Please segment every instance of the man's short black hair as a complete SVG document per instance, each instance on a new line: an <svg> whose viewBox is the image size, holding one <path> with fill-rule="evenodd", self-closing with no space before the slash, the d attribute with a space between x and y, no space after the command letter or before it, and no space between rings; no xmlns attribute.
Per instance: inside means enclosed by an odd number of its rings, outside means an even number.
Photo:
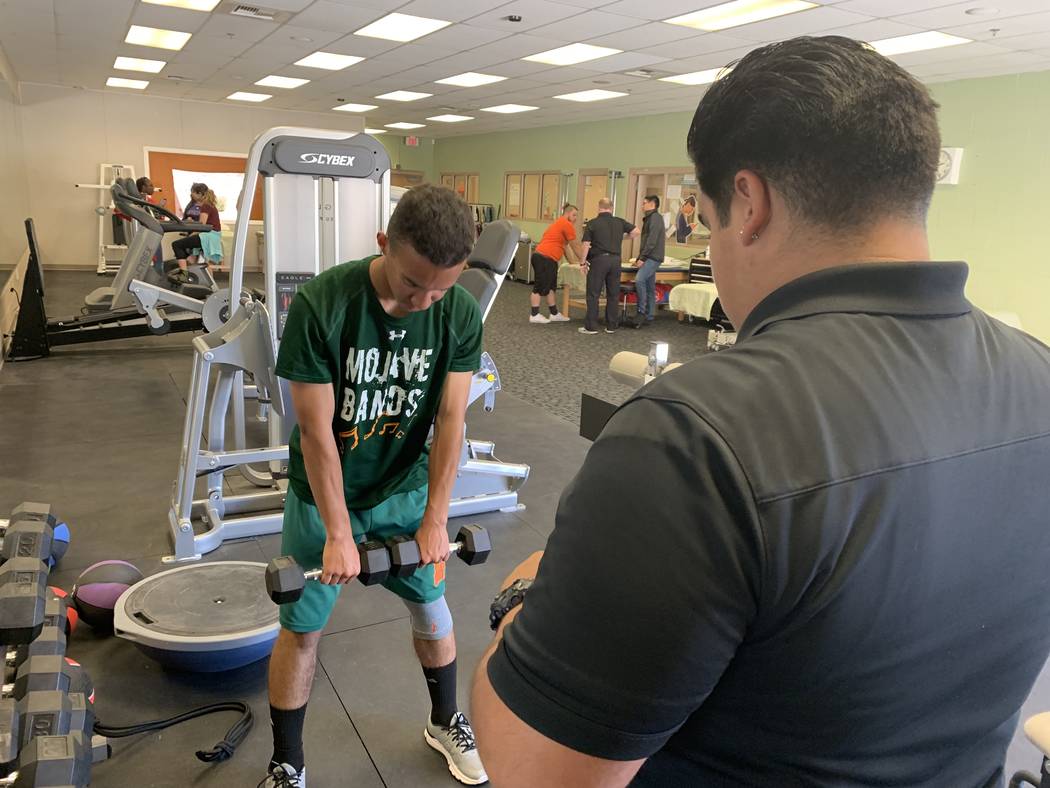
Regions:
<svg viewBox="0 0 1050 788"><path fill-rule="evenodd" d="M469 255L474 245L476 229L473 215L467 203L450 188L428 184L424 184L410 189L401 197L388 225L387 234L391 244L395 246L402 244L410 245L415 251L439 267L451 267L462 263Z"/></svg>
<svg viewBox="0 0 1050 788"><path fill-rule="evenodd" d="M700 102L687 137L687 149L695 166L702 191L714 202L721 226L728 224L735 173L745 169L754 171L782 194L796 217L834 232L854 230L884 214L924 220L933 192L941 143L934 101L925 87L898 65L861 42L838 36L796 38L754 49L712 85Z"/></svg>
<svg viewBox="0 0 1050 788"><path fill-rule="evenodd" d="M660 205L660 199L658 195L653 194L651 195L646 195L642 200L653 203L656 209L659 209Z"/></svg>
<svg viewBox="0 0 1050 788"><path fill-rule="evenodd" d="M146 185L151 183L150 179L145 176L141 176L136 181L136 186L137 190L141 193Z"/></svg>

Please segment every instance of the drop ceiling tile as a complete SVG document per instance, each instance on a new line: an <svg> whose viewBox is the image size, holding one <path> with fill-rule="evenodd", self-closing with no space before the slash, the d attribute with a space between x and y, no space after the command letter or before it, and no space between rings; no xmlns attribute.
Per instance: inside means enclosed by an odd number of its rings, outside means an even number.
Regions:
<svg viewBox="0 0 1050 788"><path fill-rule="evenodd" d="M224 39L234 41L243 41L258 42L273 32L279 27L278 23L243 18L220 14L212 14L204 25L199 29L198 34L203 37Z"/></svg>
<svg viewBox="0 0 1050 788"><path fill-rule="evenodd" d="M951 4L951 0L847 0L834 6L839 9L865 14L881 18L941 7Z"/></svg>
<svg viewBox="0 0 1050 788"><path fill-rule="evenodd" d="M611 47L627 51L637 50L690 38L695 38L699 34L695 30L675 25L670 25L659 22L637 23L633 28L588 39L584 39L588 44Z"/></svg>
<svg viewBox="0 0 1050 788"><path fill-rule="evenodd" d="M585 8L599 8L607 4L608 0L563 0L563 4Z"/></svg>
<svg viewBox="0 0 1050 788"><path fill-rule="evenodd" d="M350 34L334 41L326 45L325 51L340 54L352 55L369 58L398 47L402 43Z"/></svg>
<svg viewBox="0 0 1050 788"><path fill-rule="evenodd" d="M740 59L759 45L753 44L742 48L698 55L690 58L679 58L668 64L661 64L659 68L672 70L676 73L687 73L714 68L722 68Z"/></svg>
<svg viewBox="0 0 1050 788"><path fill-rule="evenodd" d="M127 28L123 19L118 23L111 18L106 16L80 15L56 15L56 32L60 35L77 37L82 39L89 38L99 46L104 42L118 42L122 43L127 33Z"/></svg>
<svg viewBox="0 0 1050 788"><path fill-rule="evenodd" d="M509 77L530 76L545 71L551 70L553 67L549 65L517 59L505 62L497 62L493 64L484 66L483 72Z"/></svg>
<svg viewBox="0 0 1050 788"><path fill-rule="evenodd" d="M945 32L977 40L993 41L997 43L1000 39L1034 33L1050 32L1050 11L1042 13L1029 14L1007 18L986 19L978 23L973 23L960 26L944 28Z"/></svg>
<svg viewBox="0 0 1050 788"><path fill-rule="evenodd" d="M511 59L517 59L542 52L552 48L552 42L548 39L527 34L518 34L503 39L474 49L471 54L476 57L479 61L484 60L490 63L501 62Z"/></svg>
<svg viewBox="0 0 1050 788"><path fill-rule="evenodd" d="M628 52L624 53L581 64L581 68L598 72L617 72L653 66L657 66L662 69L671 67L671 58L651 54Z"/></svg>
<svg viewBox="0 0 1050 788"><path fill-rule="evenodd" d="M476 27L459 24L455 24L427 36L419 41L436 49L445 49L451 53L468 52L474 48L504 39L509 35L507 31Z"/></svg>
<svg viewBox="0 0 1050 788"><path fill-rule="evenodd" d="M310 5L315 0L262 0L261 4L266 8L283 11L296 12L301 11Z"/></svg>
<svg viewBox="0 0 1050 788"><path fill-rule="evenodd" d="M465 20L497 9L501 4L500 0L414 0L406 5L397 8L397 12L430 18L456 22Z"/></svg>
<svg viewBox="0 0 1050 788"><path fill-rule="evenodd" d="M4 0L0 5L0 19L7 20L19 15L53 16L55 12L53 0Z"/></svg>
<svg viewBox="0 0 1050 788"><path fill-rule="evenodd" d="M27 14L18 14L2 18L3 31L5 38L13 35L40 34L55 34L55 17L51 15Z"/></svg>
<svg viewBox="0 0 1050 788"><path fill-rule="evenodd" d="M732 28L730 34L735 37L764 43L804 35L818 34L829 29L862 23L870 21L873 17L838 9L838 7L818 7L764 21Z"/></svg>
<svg viewBox="0 0 1050 788"><path fill-rule="evenodd" d="M530 31L531 35L546 37L555 42L563 42L568 43L587 40L593 37L626 30L637 27L640 23L637 18L597 11L587 11L571 18L536 28Z"/></svg>
<svg viewBox="0 0 1050 788"><path fill-rule="evenodd" d="M525 32L581 13L581 8L543 0L515 0L472 18L469 23L472 26L505 30L511 33ZM511 15L522 16L522 22L510 22L505 19Z"/></svg>
<svg viewBox="0 0 1050 788"><path fill-rule="evenodd" d="M689 38L671 42L654 47L640 48L636 50L644 54L650 54L662 57L673 58L687 58L709 53L756 46L754 41L728 34L717 33L705 33Z"/></svg>
<svg viewBox="0 0 1050 788"><path fill-rule="evenodd" d="M405 4L405 0L330 0L333 2L340 4L357 6L384 11L391 11Z"/></svg>
<svg viewBox="0 0 1050 788"><path fill-rule="evenodd" d="M323 48L328 44L343 36L340 32L324 29L303 27L289 24L285 24L264 39L261 43L279 46L284 46L301 50L305 56Z"/></svg>
<svg viewBox="0 0 1050 788"><path fill-rule="evenodd" d="M923 28L902 24L895 20L875 19L871 21L826 31L826 35L839 35L867 42L913 34L919 32L923 32Z"/></svg>
<svg viewBox="0 0 1050 788"><path fill-rule="evenodd" d="M225 38L209 37L202 35L194 35L178 53L129 45L125 45L125 49L134 49L136 57L156 58L158 52L192 59L198 56L205 57L227 56L227 59L238 56L254 45L255 41L247 37ZM142 54L151 52L154 54Z"/></svg>
<svg viewBox="0 0 1050 788"><path fill-rule="evenodd" d="M404 68L426 64L448 57L449 53L444 50L437 50L424 44L405 44L397 48L377 56L373 59L378 63L395 65L402 69Z"/></svg>
<svg viewBox="0 0 1050 788"><path fill-rule="evenodd" d="M611 13L617 13L654 21L667 19L720 4L723 0L664 0L658 3L647 3L636 0L622 0L602 9Z"/></svg>
<svg viewBox="0 0 1050 788"><path fill-rule="evenodd" d="M299 27L323 30L334 32L351 33L364 27L384 15L380 10L343 5L324 0L318 0L304 11L293 16L289 23Z"/></svg>
<svg viewBox="0 0 1050 788"><path fill-rule="evenodd" d="M594 79L595 77L592 71L577 67L559 67L549 70L530 75L529 79L535 82L550 85L554 85L581 79Z"/></svg>
<svg viewBox="0 0 1050 788"><path fill-rule="evenodd" d="M1032 14L1047 10L1046 0L998 0L989 6L998 10L998 14L991 16L978 16L968 15L966 11L975 8L975 3L971 1L962 3L956 2L937 8L904 14L895 17L896 21L929 29L943 29L955 26L968 26L975 25L980 28L999 27L999 23L1009 18L1025 14Z"/></svg>
<svg viewBox="0 0 1050 788"><path fill-rule="evenodd" d="M1040 32L1006 38L996 38L987 42L1016 51L1033 50L1040 50L1044 48L1050 48L1050 32Z"/></svg>

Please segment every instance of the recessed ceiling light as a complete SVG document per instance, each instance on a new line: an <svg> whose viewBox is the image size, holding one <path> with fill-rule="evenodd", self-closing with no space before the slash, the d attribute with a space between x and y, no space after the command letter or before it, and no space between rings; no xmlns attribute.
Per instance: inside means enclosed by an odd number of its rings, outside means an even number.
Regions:
<svg viewBox="0 0 1050 788"><path fill-rule="evenodd" d="M131 25L125 39L126 43L171 50L181 50L192 34L183 32L135 25Z"/></svg>
<svg viewBox="0 0 1050 788"><path fill-rule="evenodd" d="M506 114L510 114L531 111L539 109L538 107L510 103L486 108L482 108L482 111Z"/></svg>
<svg viewBox="0 0 1050 788"><path fill-rule="evenodd" d="M319 51L295 62L295 65L299 66L331 70L341 70L364 60L365 58L356 56L331 53Z"/></svg>
<svg viewBox="0 0 1050 788"><path fill-rule="evenodd" d="M365 128L364 131L365 133L373 135L384 134L388 132L384 129L377 129Z"/></svg>
<svg viewBox="0 0 1050 788"><path fill-rule="evenodd" d="M332 108L333 110L349 112L365 112L373 110L378 107L375 105L371 105L351 103L345 103Z"/></svg>
<svg viewBox="0 0 1050 788"><path fill-rule="evenodd" d="M473 72L467 72L462 74L435 81L439 84L445 84L466 87L476 87L499 82L508 78L504 77Z"/></svg>
<svg viewBox="0 0 1050 788"><path fill-rule="evenodd" d="M122 70L127 70L151 73L157 73L161 71L167 63L165 61L118 56L115 60L113 67Z"/></svg>
<svg viewBox="0 0 1050 788"><path fill-rule="evenodd" d="M107 87L116 87L142 90L148 86L149 82L145 80L139 80L116 77L109 77L106 82Z"/></svg>
<svg viewBox="0 0 1050 788"><path fill-rule="evenodd" d="M395 91L374 97L383 100L387 100L403 102L408 102L430 97L432 94L426 93L400 90L402 91Z"/></svg>
<svg viewBox="0 0 1050 788"><path fill-rule="evenodd" d="M581 102L588 102L604 100L628 95L627 93L600 89L593 89L566 94L558 95L553 98Z"/></svg>
<svg viewBox="0 0 1050 788"><path fill-rule="evenodd" d="M269 94L263 94L250 92L238 91L227 96L228 99L240 101L257 102L265 101L273 97Z"/></svg>
<svg viewBox="0 0 1050 788"><path fill-rule="evenodd" d="M441 115L428 117L427 120L450 123L454 123L472 120L475 119L471 116L466 116L454 114L445 114Z"/></svg>
<svg viewBox="0 0 1050 788"><path fill-rule="evenodd" d="M687 14L664 20L666 23L688 27L706 31L717 31L814 8L818 4L801 0L735 0Z"/></svg>
<svg viewBox="0 0 1050 788"><path fill-rule="evenodd" d="M392 13L358 30L353 34L403 42L411 41L434 32L450 25L451 22L442 20L397 13Z"/></svg>
<svg viewBox="0 0 1050 788"><path fill-rule="evenodd" d="M220 0L143 0L144 3L193 10L208 12L212 11L218 4Z"/></svg>
<svg viewBox="0 0 1050 788"><path fill-rule="evenodd" d="M576 43L543 52L523 58L525 60L559 66L570 65L593 60L621 53L623 50L580 43Z"/></svg>
<svg viewBox="0 0 1050 788"><path fill-rule="evenodd" d="M691 86L714 83L719 77L723 70L722 68L715 68L706 70L677 75L663 77L658 81L662 81Z"/></svg>
<svg viewBox="0 0 1050 788"><path fill-rule="evenodd" d="M878 53L889 56L968 43L972 43L971 39L952 35L936 31L923 32L869 42Z"/></svg>
<svg viewBox="0 0 1050 788"><path fill-rule="evenodd" d="M260 86L272 87L286 89L291 89L299 87L310 82L310 79L295 78L273 75L269 75L253 83Z"/></svg>
<svg viewBox="0 0 1050 788"><path fill-rule="evenodd" d="M402 122L386 124L384 125L388 128L400 129L405 130L416 129L425 127L425 124Z"/></svg>

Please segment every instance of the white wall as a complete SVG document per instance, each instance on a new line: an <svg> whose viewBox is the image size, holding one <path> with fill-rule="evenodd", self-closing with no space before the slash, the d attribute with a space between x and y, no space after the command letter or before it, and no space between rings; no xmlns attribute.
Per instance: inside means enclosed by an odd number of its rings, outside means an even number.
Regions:
<svg viewBox="0 0 1050 788"><path fill-rule="evenodd" d="M9 268L16 264L26 246L23 221L28 214L28 198L26 174L23 158L22 135L20 125L19 108L5 81L0 81L0 268Z"/></svg>
<svg viewBox="0 0 1050 788"><path fill-rule="evenodd" d="M21 158L28 170L28 212L35 220L42 257L48 266L95 268L97 253L96 191L74 190L74 182L97 183L100 162L133 164L137 176L144 174L145 146L246 153L254 137L272 126L289 125L362 131L363 119L334 114L271 110L263 107L189 101L111 91L94 91L22 82L21 103L16 109L22 124Z"/></svg>

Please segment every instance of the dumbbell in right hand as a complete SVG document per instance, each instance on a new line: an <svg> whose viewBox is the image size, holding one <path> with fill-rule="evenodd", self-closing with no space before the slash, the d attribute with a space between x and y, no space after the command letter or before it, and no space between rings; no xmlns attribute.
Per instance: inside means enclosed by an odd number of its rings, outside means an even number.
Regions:
<svg viewBox="0 0 1050 788"><path fill-rule="evenodd" d="M274 602L281 605L296 602L301 597L307 581L320 579L324 570L320 568L305 570L290 556L282 556L274 559L268 564L265 575L267 593ZM357 546L360 562L360 572L356 577L363 585L372 585L382 582L390 572L390 558L385 545L377 541L368 541Z"/></svg>

